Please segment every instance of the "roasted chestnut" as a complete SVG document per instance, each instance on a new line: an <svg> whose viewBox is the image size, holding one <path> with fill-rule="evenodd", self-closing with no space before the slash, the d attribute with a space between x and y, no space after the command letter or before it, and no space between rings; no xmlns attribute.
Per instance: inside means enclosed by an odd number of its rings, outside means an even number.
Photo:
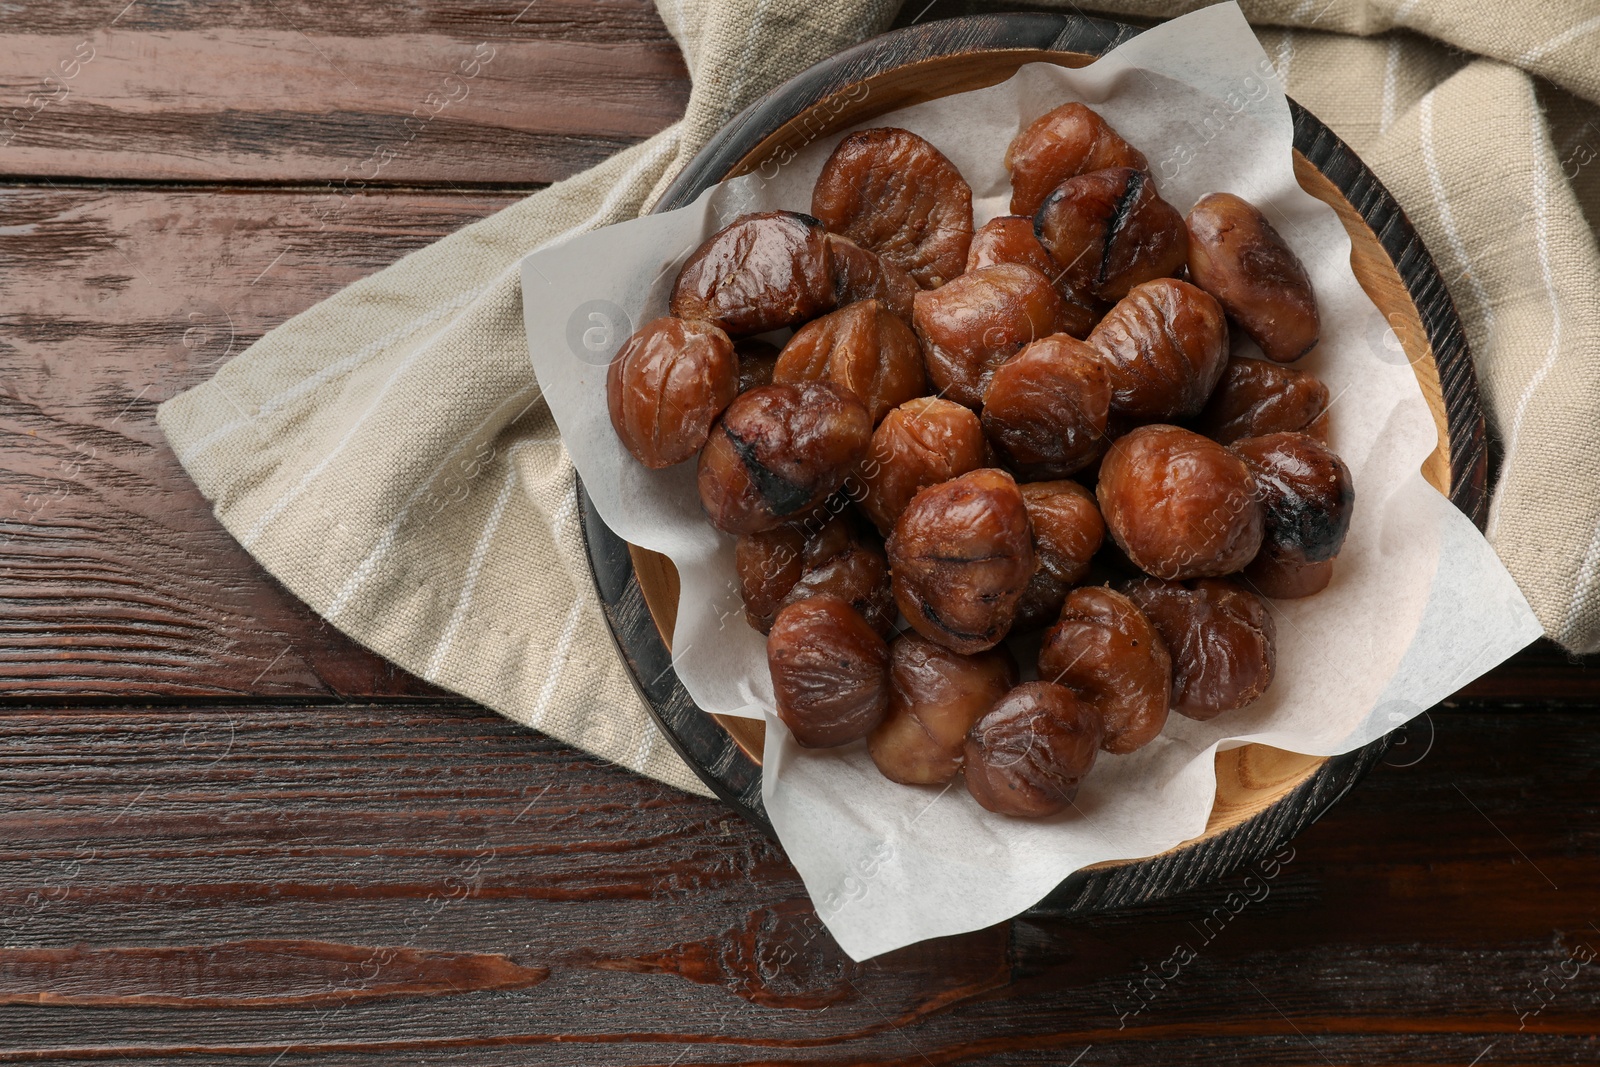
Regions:
<svg viewBox="0 0 1600 1067"><path fill-rule="evenodd" d="M883 545L875 535L861 528L849 512L832 517L804 546L802 572L782 599L785 604L819 595L831 595L850 604L885 639L893 632L896 614L890 589L888 566Z"/></svg>
<svg viewBox="0 0 1600 1067"><path fill-rule="evenodd" d="M1104 539L1104 524L1091 494L1075 481L1061 480L1022 484L1020 488L1033 530L1037 567L1019 604L1015 626L1019 629L1030 629L1054 623L1071 588L1083 579L1088 572L1092 558L1101 547Z"/></svg>
<svg viewBox="0 0 1600 1067"><path fill-rule="evenodd" d="M813 508L838 487L867 453L872 427L866 408L852 395L830 382L764 385L739 395L722 415L700 455L697 482L702 505L713 527L739 535L770 529Z"/></svg>
<svg viewBox="0 0 1600 1067"><path fill-rule="evenodd" d="M990 378L999 365L1030 342L1057 332L1063 304L1045 274L1021 264L1001 264L968 272L936 290L919 293L915 298L913 324L922 343L928 375L943 396L974 409L979 408Z"/></svg>
<svg viewBox="0 0 1600 1067"><path fill-rule="evenodd" d="M849 391L866 405L874 425L899 404L924 395L927 384L920 345L909 326L877 300L856 302L804 325L785 345L774 369L773 381L778 383L829 380Z"/></svg>
<svg viewBox="0 0 1600 1067"><path fill-rule="evenodd" d="M798 325L833 309L837 302L836 285L822 224L808 215L779 211L742 216L707 240L684 264L674 284L670 305L673 316L712 323L734 336L757 334L778 328Z"/></svg>
<svg viewBox="0 0 1600 1067"><path fill-rule="evenodd" d="M1301 262L1260 210L1240 197L1226 193L1213 193L1199 199L1186 219L1189 236L1188 265L1191 280L1214 297L1269 359L1282 363L1296 360L1311 350L1319 340L1320 326L1317 305L1310 279Z"/></svg>
<svg viewBox="0 0 1600 1067"><path fill-rule="evenodd" d="M1115 753L1130 753L1158 736L1167 719L1172 681L1172 662L1162 638L1150 619L1126 596L1105 587L1084 587L1073 590L1066 599L1059 622L1045 633L1038 660L1039 678L1066 686L1099 715L1104 727L1103 749Z"/></svg>
<svg viewBox="0 0 1600 1067"><path fill-rule="evenodd" d="M734 350L738 360L739 371L738 380L738 391L742 393L759 386L770 384L780 350L774 345L756 338L745 338L735 343Z"/></svg>
<svg viewBox="0 0 1600 1067"><path fill-rule="evenodd" d="M1016 686L973 726L965 744L964 771L970 794L987 810L1007 816L1042 817L1061 813L1075 798L1081 779L1091 770L1102 743L1103 726L1100 717L1065 686L1039 681Z"/></svg>
<svg viewBox="0 0 1600 1067"><path fill-rule="evenodd" d="M885 536L918 491L987 465L987 447L979 418L967 407L934 397L921 397L902 404L886 416L873 434L869 453L858 471L864 488L857 503Z"/></svg>
<svg viewBox="0 0 1600 1067"><path fill-rule="evenodd" d="M898 637L890 646L890 695L886 718L869 736L869 752L881 772L891 780L905 784L935 785L949 782L960 769L968 732L976 721L1016 684L1019 669L1010 654L1001 647L970 656L955 653L912 632Z"/></svg>
<svg viewBox="0 0 1600 1067"><path fill-rule="evenodd" d="M1112 389L1110 410L1135 421L1176 421L1191 418L1201 411L1225 370L1228 352L1227 322L1218 303L1196 287L1177 279L1163 278L1137 285L1102 318L1087 341L1105 359Z"/></svg>
<svg viewBox="0 0 1600 1067"><path fill-rule="evenodd" d="M786 597L804 572L805 535L797 525L784 525L772 529L740 535L736 541L734 562L746 618L752 628L767 634Z"/></svg>
<svg viewBox="0 0 1600 1067"><path fill-rule="evenodd" d="M1264 515L1257 497L1256 481L1245 461L1220 444L1170 424L1138 427L1112 444L1101 465L1096 495L1109 533L1134 564L1151 575L1172 580L1221 576L1240 570L1257 554L1263 539Z"/></svg>
<svg viewBox="0 0 1600 1067"><path fill-rule="evenodd" d="M1294 599L1303 598L1320 592L1330 584L1334 569L1334 560L1309 563L1279 556L1270 544L1264 544L1262 550L1240 574L1240 580L1259 595L1273 599Z"/></svg>
<svg viewBox="0 0 1600 1067"><path fill-rule="evenodd" d="M644 466L657 470L693 457L706 442L714 421L737 393L738 366L729 337L715 326L663 316L645 324L625 342L607 370L607 397L611 421L617 435L629 452Z"/></svg>
<svg viewBox="0 0 1600 1067"><path fill-rule="evenodd" d="M864 737L884 718L889 690L889 651L883 639L845 602L832 596L817 596L789 604L780 611L768 636L767 655L779 716L801 746L810 748L840 746Z"/></svg>
<svg viewBox="0 0 1600 1067"><path fill-rule="evenodd" d="M900 516L887 545L895 602L914 630L956 652L975 653L995 646L1011 628L1017 604L1036 566L1032 534L1021 491L1005 471L985 467L920 491Z"/></svg>
<svg viewBox="0 0 1600 1067"><path fill-rule="evenodd" d="M1083 469L1098 456L1104 445L1106 418L1112 393L1106 363L1094 348L1063 333L1032 342L1000 366L992 376L983 398L982 424L990 442L1009 465L1024 479L1062 478Z"/></svg>
<svg viewBox="0 0 1600 1067"><path fill-rule="evenodd" d="M1063 272L1055 264L1034 233L1033 220L1029 217L1012 215L996 217L975 232L969 251L966 267L968 271L1004 263L1013 263L1032 267L1051 279L1062 299L1062 315L1059 322L1059 331L1080 339L1086 338L1109 305L1097 300L1074 293L1064 284L1055 284Z"/></svg>
<svg viewBox="0 0 1600 1067"><path fill-rule="evenodd" d="M1076 293L1116 301L1139 283L1176 273L1185 263L1188 239L1182 216L1156 193L1154 183L1147 171L1120 167L1088 172L1066 180L1052 191L1035 214L1035 233L1062 272L1061 282Z"/></svg>
<svg viewBox="0 0 1600 1067"><path fill-rule="evenodd" d="M1300 563L1318 563L1333 559L1339 553L1349 528L1354 501L1354 489L1349 470L1337 455L1310 435L1303 433L1278 433L1236 441L1231 449L1244 460L1253 474L1265 519L1266 543L1278 558Z"/></svg>
<svg viewBox="0 0 1600 1067"><path fill-rule="evenodd" d="M1307 372L1262 360L1232 359L1227 365L1218 384L1194 425L1195 430L1223 444L1230 444L1242 438L1282 432L1309 432L1318 437L1313 425L1328 408L1329 392L1325 384Z"/></svg>
<svg viewBox="0 0 1600 1067"><path fill-rule="evenodd" d="M1036 552L1041 566L1063 582L1073 584L1081 581L1088 572L1092 558L1103 545L1105 526L1092 494L1079 483L1068 480L1025 483L1020 488L1034 534Z"/></svg>
<svg viewBox="0 0 1600 1067"><path fill-rule="evenodd" d="M1015 214L1031 216L1059 184L1082 173L1117 167L1149 171L1147 157L1126 142L1100 115L1081 103L1071 102L1059 106L1033 122L1014 138L1007 151L1004 162L1010 173L1013 190L1010 210Z"/></svg>
<svg viewBox="0 0 1600 1067"><path fill-rule="evenodd" d="M954 165L934 146L909 130L887 127L858 131L841 140L825 163L813 190L812 213L831 230L846 236L906 271L924 289L936 288L962 272L973 231L971 190Z"/></svg>
<svg viewBox="0 0 1600 1067"><path fill-rule="evenodd" d="M896 265L840 235L830 233L824 238L835 288L835 305L842 307L854 302L871 299L879 300L892 312L908 323L912 318L914 296L921 289L910 275Z"/></svg>
<svg viewBox="0 0 1600 1067"><path fill-rule="evenodd" d="M1170 653L1172 669L1172 709L1192 719L1203 720L1252 704L1272 683L1275 666L1275 625L1262 598L1227 579L1203 579L1183 584L1145 579L1126 584L1124 591L1154 625Z"/></svg>

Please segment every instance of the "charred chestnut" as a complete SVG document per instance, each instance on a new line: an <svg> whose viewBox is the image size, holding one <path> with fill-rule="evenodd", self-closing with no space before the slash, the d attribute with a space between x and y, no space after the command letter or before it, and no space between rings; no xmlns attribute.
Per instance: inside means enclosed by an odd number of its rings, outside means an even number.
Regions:
<svg viewBox="0 0 1600 1067"><path fill-rule="evenodd" d="M923 397L906 402L888 414L874 431L868 456L858 471L864 487L858 504L883 534L888 534L907 505L920 490L983 467L987 461L987 448L979 418L967 407L934 397Z"/></svg>
<svg viewBox="0 0 1600 1067"><path fill-rule="evenodd" d="M1146 171L1122 167L1084 173L1063 182L1048 196L1035 215L1035 233L1062 272L1062 282L1075 293L1118 301L1136 284L1175 273L1186 263L1188 238L1182 216L1156 193L1153 180Z"/></svg>
<svg viewBox="0 0 1600 1067"><path fill-rule="evenodd" d="M901 515L888 542L892 588L897 606L918 633L957 652L975 653L995 646L1011 628L1017 604L1035 568L1032 533L1021 493L1010 474L987 467L920 491Z"/></svg>
<svg viewBox="0 0 1600 1067"><path fill-rule="evenodd" d="M1221 576L1240 570L1257 554L1263 539L1264 519L1254 476L1243 459L1209 439L1174 426L1154 425L1137 428L1112 444L1100 468L1097 496L1108 531L1133 563L1151 575L1172 580Z"/></svg>
<svg viewBox="0 0 1600 1067"><path fill-rule="evenodd" d="M1088 341L1105 360L1112 387L1111 410L1134 421L1175 421L1190 418L1201 411L1223 373L1227 362L1228 342L1226 320L1218 303L1199 289L1178 279L1162 278L1136 286L1102 318Z"/></svg>
<svg viewBox="0 0 1600 1067"><path fill-rule="evenodd" d="M891 780L905 784L937 785L949 782L960 769L969 729L1016 684L1018 669L1010 654L1001 648L969 656L953 652L912 632L895 639L890 648L890 692L887 716L869 737L869 752L881 772Z"/></svg>
<svg viewBox="0 0 1600 1067"><path fill-rule="evenodd" d="M805 322L834 308L837 299L836 284L821 222L796 212L770 212L742 216L707 240L684 264L675 282L670 303L672 314L681 318L713 323L732 336L760 333Z"/></svg>
<svg viewBox="0 0 1600 1067"><path fill-rule="evenodd" d="M866 406L875 425L894 407L926 393L926 382L920 345L909 326L877 300L867 300L849 305L804 325L785 345L774 369L773 381L779 383L830 380L856 396Z"/></svg>
<svg viewBox="0 0 1600 1067"><path fill-rule="evenodd" d="M1172 682L1172 663L1166 646L1151 620L1125 595L1104 587L1086 587L1073 590L1066 599L1059 622L1045 633L1038 664L1040 678L1066 686L1099 715L1104 727L1103 749L1115 753L1127 753L1142 747L1159 734L1167 719Z"/></svg>
<svg viewBox="0 0 1600 1067"><path fill-rule="evenodd" d="M1172 668L1172 709L1192 719L1206 720L1253 703L1272 684L1275 667L1275 626L1261 597L1226 579L1205 579L1183 584L1146 579L1126 584L1125 592L1153 623L1170 653Z"/></svg>
<svg viewBox="0 0 1600 1067"><path fill-rule="evenodd" d="M1338 456L1314 438L1304 433L1279 433L1239 440L1231 447L1252 470L1265 518L1266 542L1280 559L1311 564L1331 560L1339 553L1349 528L1354 501L1354 487L1348 468Z"/></svg>
<svg viewBox="0 0 1600 1067"><path fill-rule="evenodd" d="M1282 432L1313 432L1313 425L1328 408L1329 392L1325 384L1307 372L1261 360L1233 359L1227 364L1220 381L1194 425L1198 431L1222 444L1230 444L1242 438Z"/></svg>
<svg viewBox="0 0 1600 1067"><path fill-rule="evenodd" d="M726 409L701 453L696 480L702 505L713 527L739 535L771 529L821 503L865 456L872 430L869 414L859 400L828 381L793 385L768 385L740 394Z"/></svg>
<svg viewBox="0 0 1600 1067"><path fill-rule="evenodd" d="M917 294L912 322L923 345L928 375L944 397L975 409L981 406L983 394L996 368L1026 344L1057 332L1063 304L1049 280L1041 272L1020 264L1002 264L971 271L932 291Z"/></svg>
<svg viewBox="0 0 1600 1067"><path fill-rule="evenodd" d="M881 721L887 708L889 685L889 652L884 640L846 602L830 596L817 596L790 604L780 611L768 636L767 653L779 716L802 747L833 747L863 738Z"/></svg>
<svg viewBox="0 0 1600 1067"><path fill-rule="evenodd" d="M832 231L846 236L907 272L924 289L936 288L962 272L973 231L971 190L954 165L929 142L906 129L883 127L856 132L841 140L823 167L813 190L812 213Z"/></svg>
<svg viewBox="0 0 1600 1067"><path fill-rule="evenodd" d="M611 422L621 442L640 463L654 470L690 459L705 444L715 419L737 394L738 368L729 337L715 326L664 316L643 325L623 346L607 370L607 396Z"/></svg>
<svg viewBox="0 0 1600 1067"><path fill-rule="evenodd" d="M1057 107L1029 125L1011 142L1005 157L1005 166L1010 172L1013 191L1010 210L1016 215L1032 215L1051 192L1065 180L1087 172L1119 167L1148 171L1147 157L1126 142L1100 115L1081 103L1072 102Z"/></svg>
<svg viewBox="0 0 1600 1067"><path fill-rule="evenodd" d="M965 746L964 771L970 794L987 810L1007 816L1042 817L1061 813L1075 798L1081 779L1091 770L1101 745L1103 729L1099 716L1066 687L1046 682L1031 682L1015 687L972 727Z"/></svg>
<svg viewBox="0 0 1600 1067"><path fill-rule="evenodd" d="M1110 305L1075 293L1059 280L1063 273L1055 264L1034 233L1033 219L1014 215L994 218L976 231L969 250L966 269L970 271L1005 263L1020 264L1034 268L1051 279L1062 299L1062 313L1058 330L1081 340L1087 336Z"/></svg>
<svg viewBox="0 0 1600 1067"><path fill-rule="evenodd" d="M1020 476L1031 479L1060 478L1081 470L1096 458L1104 445L1106 422L1112 391L1106 363L1092 346L1062 333L1033 342L999 367L994 373L983 398L982 425L993 447Z"/></svg>
<svg viewBox="0 0 1600 1067"><path fill-rule="evenodd" d="M1258 208L1229 193L1212 193L1195 204L1187 219L1189 238L1188 267L1193 283L1212 295L1271 360L1291 363L1316 346L1320 331L1318 308L1311 283L1302 263Z"/></svg>

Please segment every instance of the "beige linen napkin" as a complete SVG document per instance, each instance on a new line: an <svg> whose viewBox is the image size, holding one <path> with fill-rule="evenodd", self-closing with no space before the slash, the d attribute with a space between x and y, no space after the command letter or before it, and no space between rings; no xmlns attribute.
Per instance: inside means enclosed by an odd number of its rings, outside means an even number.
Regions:
<svg viewBox="0 0 1600 1067"><path fill-rule="evenodd" d="M279 580L345 633L414 673L580 748L693 792L707 792L660 737L616 656L594 598L578 530L572 471L532 376L523 333L517 263L526 252L646 211L685 161L737 111L785 77L888 26L896 0L657 0L664 22L682 46L694 85L685 119L650 140L410 256L283 324L198 387L162 405L158 422L224 525ZM1295 95L1360 151L1402 203L1440 264L1467 325L1494 430L1507 443L1489 534L1551 635L1578 651L1600 647L1600 296L1593 225L1600 208L1600 1L1506 5L1449 0L1276 0L1242 5L1254 22L1297 27L1261 32ZM1202 5L1127 4L1123 13L1164 18Z"/></svg>

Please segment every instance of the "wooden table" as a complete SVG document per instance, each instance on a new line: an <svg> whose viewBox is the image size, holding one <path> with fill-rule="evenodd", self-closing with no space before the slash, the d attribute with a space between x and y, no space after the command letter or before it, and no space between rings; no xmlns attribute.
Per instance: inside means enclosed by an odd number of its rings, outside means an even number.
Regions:
<svg viewBox="0 0 1600 1067"><path fill-rule="evenodd" d="M319 1064L1311 1064L1591 1063L1600 1060L1600 733L1600 670L1536 646L1420 721L1383 766L1274 863L1163 904L1082 921L1027 920L853 964L820 932L799 880L778 849L724 809L600 763L403 674L339 636L264 574L212 519L154 426L156 404L197 383L272 326L379 267L661 128L682 113L689 85L676 47L646 0L432 0L402 6L305 0L17 0L0 13L0 93L11 117L0 133L0 255L5 281L0 316L0 657L0 1060ZM479 71L463 83L444 79L472 56Z"/></svg>

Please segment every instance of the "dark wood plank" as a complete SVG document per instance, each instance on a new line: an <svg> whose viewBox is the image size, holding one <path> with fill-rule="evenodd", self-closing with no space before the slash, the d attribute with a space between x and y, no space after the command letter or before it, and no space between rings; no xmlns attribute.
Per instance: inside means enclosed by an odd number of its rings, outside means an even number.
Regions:
<svg viewBox="0 0 1600 1067"><path fill-rule="evenodd" d="M0 1058L89 1061L343 1063L581 1064L585 1063L1068 1064L1147 1064L1160 1062L1431 1064L1502 1063L1593 1062L1600 969L1583 959L1600 945L1600 800L1593 788L1600 743L1587 716L1436 714L1427 755L1408 766L1382 767L1276 860L1163 903L1078 921L1026 920L853 965L818 928L799 881L775 846L713 801L685 797L481 713L415 706L280 708L3 710L0 729Z"/></svg>
<svg viewBox="0 0 1600 1067"><path fill-rule="evenodd" d="M7 695L156 697L282 695L326 698L428 693L432 690L345 640L264 574L217 524L153 422L157 404L204 379L266 330L359 278L514 200L512 194L339 196L314 191L263 193L32 188L11 190L0 205L0 267L9 282L0 320L0 691Z"/></svg>
<svg viewBox="0 0 1600 1067"><path fill-rule="evenodd" d="M0 50L7 68L0 80L0 175L130 179L328 182L353 190L375 183L538 183L568 178L679 119L690 87L681 53L647 0L547 0L461 5L339 5L293 2L171 4L121 0L113 4L10 4L0 19Z"/></svg>

